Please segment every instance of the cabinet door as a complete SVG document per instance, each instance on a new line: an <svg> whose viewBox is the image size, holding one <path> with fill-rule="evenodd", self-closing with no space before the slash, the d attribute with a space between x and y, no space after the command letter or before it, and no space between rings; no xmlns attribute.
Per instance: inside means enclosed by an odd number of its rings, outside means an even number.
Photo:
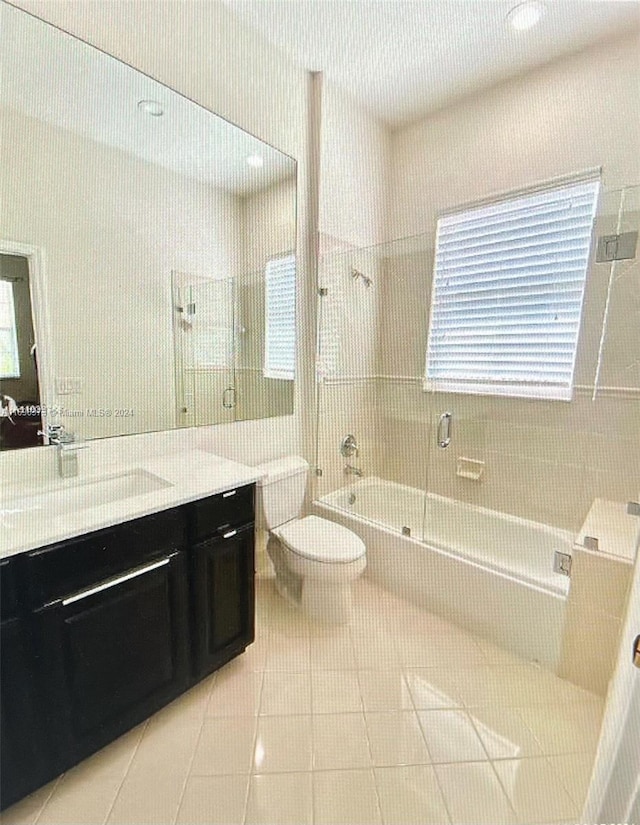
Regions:
<svg viewBox="0 0 640 825"><path fill-rule="evenodd" d="M47 741L38 720L38 709L34 697L34 663L31 653L30 637L26 620L14 618L2 622L0 628L0 650L1 654L0 687L0 808L6 807L37 788L53 775L47 761Z"/></svg>
<svg viewBox="0 0 640 825"><path fill-rule="evenodd" d="M101 747L150 715L186 688L189 668L188 646L187 586L184 553L176 553L69 596L37 612L47 706L50 710L52 724L57 725L61 771Z"/></svg>
<svg viewBox="0 0 640 825"><path fill-rule="evenodd" d="M246 648L254 640L254 526L250 524L241 529L228 531L217 538L196 544L192 549L192 575L194 602L195 675L198 680Z"/></svg>

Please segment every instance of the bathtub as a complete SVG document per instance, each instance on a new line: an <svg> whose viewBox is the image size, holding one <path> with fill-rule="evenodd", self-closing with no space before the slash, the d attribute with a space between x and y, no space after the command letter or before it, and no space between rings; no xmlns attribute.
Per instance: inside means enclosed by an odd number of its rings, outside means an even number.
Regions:
<svg viewBox="0 0 640 825"><path fill-rule="evenodd" d="M527 659L537 661L555 671L559 660L569 579L553 570L554 550L571 554L573 537L570 533L534 522L450 499L392 482L372 477L358 481L314 501L315 512L351 528L364 540L367 547L368 575L385 587ZM412 535L402 535L407 526Z"/></svg>

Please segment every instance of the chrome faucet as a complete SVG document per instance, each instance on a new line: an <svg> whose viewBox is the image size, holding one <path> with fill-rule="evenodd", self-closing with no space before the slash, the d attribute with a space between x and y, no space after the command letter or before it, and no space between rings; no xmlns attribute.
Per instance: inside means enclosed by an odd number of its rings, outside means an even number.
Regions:
<svg viewBox="0 0 640 825"><path fill-rule="evenodd" d="M349 464L345 464L344 471L345 475L353 475L359 477L363 477L365 472L361 469Z"/></svg>
<svg viewBox="0 0 640 825"><path fill-rule="evenodd" d="M78 475L78 464L77 451L81 449L85 449L88 445L80 441L76 441L75 434L71 432L66 431L63 425L47 425L46 431L39 431L39 435L46 435L50 445L56 445L58 448L58 470L60 477L65 478L74 477Z"/></svg>

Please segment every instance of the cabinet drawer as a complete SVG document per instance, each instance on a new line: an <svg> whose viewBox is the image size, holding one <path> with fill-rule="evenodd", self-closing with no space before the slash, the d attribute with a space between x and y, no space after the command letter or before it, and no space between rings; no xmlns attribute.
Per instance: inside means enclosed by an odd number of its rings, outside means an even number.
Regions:
<svg viewBox="0 0 640 825"><path fill-rule="evenodd" d="M174 508L73 539L26 554L25 563L30 605L36 607L62 597L142 563L146 560L185 546L186 530L183 514L179 508Z"/></svg>
<svg viewBox="0 0 640 825"><path fill-rule="evenodd" d="M190 538L192 543L217 536L227 528L245 525L254 522L254 484L242 487L234 488L217 495L195 502L189 506Z"/></svg>

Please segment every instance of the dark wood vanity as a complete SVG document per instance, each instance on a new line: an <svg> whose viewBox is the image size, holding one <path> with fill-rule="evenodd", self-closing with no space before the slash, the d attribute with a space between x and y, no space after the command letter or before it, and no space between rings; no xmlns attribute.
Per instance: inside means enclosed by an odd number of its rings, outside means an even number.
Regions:
<svg viewBox="0 0 640 825"><path fill-rule="evenodd" d="M0 560L1 661L0 806L5 808L135 726L211 672L242 652L254 640L254 485L251 484L57 543Z"/></svg>

